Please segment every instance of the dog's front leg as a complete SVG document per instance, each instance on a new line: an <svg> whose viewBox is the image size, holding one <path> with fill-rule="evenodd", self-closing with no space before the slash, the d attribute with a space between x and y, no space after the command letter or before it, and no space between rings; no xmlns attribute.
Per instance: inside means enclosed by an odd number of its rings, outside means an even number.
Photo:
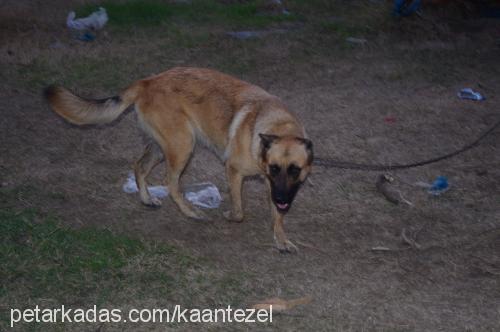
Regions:
<svg viewBox="0 0 500 332"><path fill-rule="evenodd" d="M226 173L228 182L230 187L231 205L231 210L227 211L223 214L225 218L231 221L239 222L243 221L243 217L242 198L242 187L243 177L239 171L228 163L226 165Z"/></svg>
<svg viewBox="0 0 500 332"><path fill-rule="evenodd" d="M268 187L268 194L269 202L271 210L273 222L274 239L277 247L281 253L298 253L298 247L292 243L287 237L284 230L284 214L280 213L276 207L272 200L271 193L271 187L269 181L270 180L266 180Z"/></svg>
<svg viewBox="0 0 500 332"><path fill-rule="evenodd" d="M292 242L288 240L283 228L284 220L284 215L279 213L273 203L271 207L274 221L274 225L273 227L274 233L274 237L278 250L282 253L294 253L298 252L298 248Z"/></svg>

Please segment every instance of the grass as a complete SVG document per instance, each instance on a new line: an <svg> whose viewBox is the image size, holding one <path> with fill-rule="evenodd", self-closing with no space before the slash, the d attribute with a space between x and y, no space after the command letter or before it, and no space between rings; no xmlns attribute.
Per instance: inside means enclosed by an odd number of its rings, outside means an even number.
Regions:
<svg viewBox="0 0 500 332"><path fill-rule="evenodd" d="M358 2L346 6L336 1L316 0L310 3L300 0L287 2L292 15L285 15L267 10L266 1L258 0L226 2L211 0L196 0L186 3L163 2L158 0L129 1L105 0L101 3L85 4L77 10L77 17L86 16L101 6L107 9L110 18L108 30L112 33L107 38L100 34L95 42L87 44L80 42L68 47L85 50L79 55L63 56L65 50L49 49L21 65L7 66L0 77L17 77L20 87L37 93L49 84L60 84L75 89L98 91L104 94L113 93L135 79L155 73L179 64L192 64L194 57L203 66L213 67L239 76L251 73L257 66L254 55L258 49L265 48L264 38L258 40L232 41L219 30L244 29L261 29L270 24L286 21L305 20L314 29L314 33L306 29L288 32L286 38L295 41L288 46L284 44L279 47L289 47L290 61L298 64L311 62L316 57L333 56L340 57L355 47L345 41L345 37L358 37L370 39L369 35L377 30L380 21L385 18L384 6L366 5L361 7ZM143 48L143 53L125 56L128 49L122 46L137 43L142 37L149 41ZM221 48L226 49L234 55L229 61L225 52L220 52ZM121 45L118 53L109 51L117 45ZM189 59L184 62L174 61L179 59ZM377 15L370 16L373 11ZM356 20L348 19L355 16ZM332 18L333 12L337 18Z"/></svg>
<svg viewBox="0 0 500 332"><path fill-rule="evenodd" d="M44 307L59 307L63 305L81 308L99 307L106 308L132 305L139 308L155 305L166 306L173 303L192 306L226 304L236 304L242 301L246 291L241 291L242 274L219 271L208 262L173 246L140 240L104 229L92 228L70 229L55 218L33 209L14 209L16 199L21 196L25 199L41 193L32 187L0 192L0 290L0 331L10 325L10 308L32 308L37 304ZM35 329L47 327L33 324L24 328Z"/></svg>
<svg viewBox="0 0 500 332"><path fill-rule="evenodd" d="M109 23L117 27L138 26L156 26L173 21L179 21L197 23L216 23L220 25L239 27L246 26L255 26L260 27L272 23L284 21L294 20L295 16L291 15L264 13L261 10L266 2L257 0L224 4L218 1L212 0L196 0L191 2L181 3L169 3L156 0L139 1L137 0L124 1L119 2L117 1L107 0L97 5L85 5L77 11L77 17L86 16L96 10L101 6L106 8L109 18Z"/></svg>
<svg viewBox="0 0 500 332"><path fill-rule="evenodd" d="M78 56L80 57L68 59L62 59L56 63L47 58L42 57L33 60L30 64L17 67L17 74L23 86L33 91L39 91L48 85L55 83L70 86L78 85L79 88L90 88L115 91L122 86L129 76L130 72L130 67L125 65L125 62L120 57L108 57L100 58L93 56Z"/></svg>

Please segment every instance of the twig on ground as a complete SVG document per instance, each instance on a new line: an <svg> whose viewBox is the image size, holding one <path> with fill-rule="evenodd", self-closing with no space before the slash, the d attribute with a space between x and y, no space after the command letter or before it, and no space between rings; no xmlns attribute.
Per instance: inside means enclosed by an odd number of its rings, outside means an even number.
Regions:
<svg viewBox="0 0 500 332"><path fill-rule="evenodd" d="M369 249L372 251L390 252L394 252L403 251L410 249L410 247L404 248L391 248L383 246L376 246Z"/></svg>
<svg viewBox="0 0 500 332"><path fill-rule="evenodd" d="M327 252L319 248L309 244L305 243L304 242L295 240L294 242L298 245L303 247L306 248L315 250L322 254L330 256L330 253ZM256 247L267 248L272 248L277 249L275 244L259 244L261 245L256 245Z"/></svg>
<svg viewBox="0 0 500 332"><path fill-rule="evenodd" d="M412 207L415 205L410 201L405 198L402 194L401 191L398 190L397 192L399 193L401 201Z"/></svg>
<svg viewBox="0 0 500 332"><path fill-rule="evenodd" d="M315 250L325 255L330 255L329 253L315 246L302 242L303 241L296 241L298 240L294 241L299 245L303 247Z"/></svg>
<svg viewBox="0 0 500 332"><path fill-rule="evenodd" d="M311 179L310 177L307 177L306 181L313 187L314 187L314 183Z"/></svg>
<svg viewBox="0 0 500 332"><path fill-rule="evenodd" d="M381 246L375 246L377 247L372 247L371 250L374 251L390 251L394 249L392 249L387 247Z"/></svg>
<svg viewBox="0 0 500 332"><path fill-rule="evenodd" d="M410 245L412 248L417 249L421 249L422 247L421 245L417 243L414 239L408 237L406 233L406 229L404 227L401 233L401 236L404 242Z"/></svg>
<svg viewBox="0 0 500 332"><path fill-rule="evenodd" d="M44 240L48 238L57 232L61 230L61 228L60 227L56 227L55 229L43 237L42 240Z"/></svg>

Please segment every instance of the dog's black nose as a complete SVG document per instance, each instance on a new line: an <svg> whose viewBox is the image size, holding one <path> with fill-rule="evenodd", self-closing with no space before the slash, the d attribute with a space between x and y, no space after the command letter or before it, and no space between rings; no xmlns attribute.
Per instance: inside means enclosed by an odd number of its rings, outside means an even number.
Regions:
<svg viewBox="0 0 500 332"><path fill-rule="evenodd" d="M281 197L276 197L275 199L276 203L281 204L286 204L287 202L287 200L285 198Z"/></svg>

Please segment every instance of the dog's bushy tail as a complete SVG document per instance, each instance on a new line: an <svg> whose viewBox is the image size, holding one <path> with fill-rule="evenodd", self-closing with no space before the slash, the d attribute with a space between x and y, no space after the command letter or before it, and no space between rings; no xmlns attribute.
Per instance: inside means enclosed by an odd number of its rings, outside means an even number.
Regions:
<svg viewBox="0 0 500 332"><path fill-rule="evenodd" d="M54 111L71 123L78 125L91 124L103 124L111 122L117 118L122 113L136 100L139 92L140 85L134 84L125 90L118 96L102 99L88 99L80 97L71 92L67 89L59 86L50 86L45 89L44 93L45 97Z"/></svg>

